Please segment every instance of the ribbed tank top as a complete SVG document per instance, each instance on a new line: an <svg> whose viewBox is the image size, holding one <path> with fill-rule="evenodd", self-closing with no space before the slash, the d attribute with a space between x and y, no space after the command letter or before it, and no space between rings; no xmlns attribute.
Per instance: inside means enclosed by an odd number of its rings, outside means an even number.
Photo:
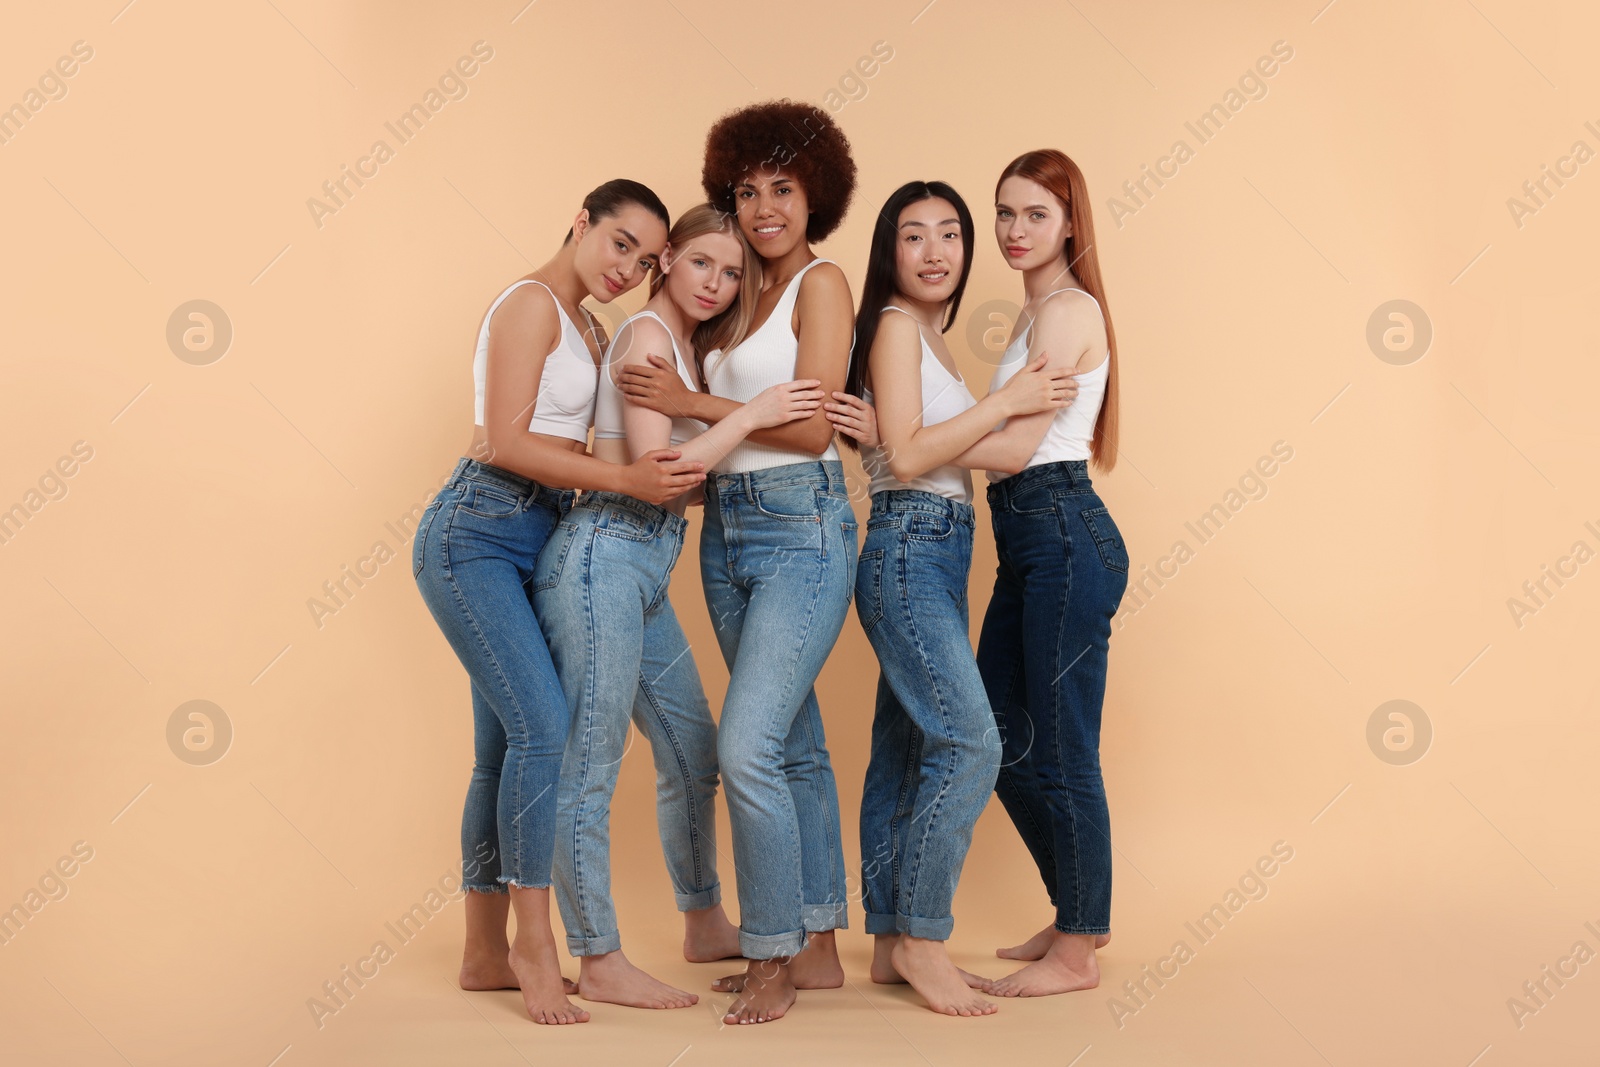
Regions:
<svg viewBox="0 0 1600 1067"><path fill-rule="evenodd" d="M832 260L818 259L808 264L791 278L765 322L731 351L714 350L706 356L705 371L709 393L745 404L769 386L794 380L799 343L790 324L802 276L813 267ZM737 473L796 463L839 459L837 444L830 440L827 450L820 455L802 450L779 448L746 440L735 447L711 469L717 473Z"/></svg>
<svg viewBox="0 0 1600 1067"><path fill-rule="evenodd" d="M513 290L525 284L538 284L550 291L562 324L560 339L545 359L529 431L586 442L593 417L599 370L582 335L548 285L536 279L521 279L502 292L492 304L480 328L473 366L475 389L475 424L481 426L485 423L485 397L490 327L493 314Z"/></svg>
<svg viewBox="0 0 1600 1067"><path fill-rule="evenodd" d="M675 365L684 384L692 391L700 391L693 371L686 365L675 338L663 320L654 311L642 310L625 321L618 331L608 352L605 370L600 374L595 404L594 435L596 439L625 439L624 407L629 401L617 388L613 378L628 354L618 350L617 343L637 320L648 318L660 324L668 336ZM671 421L670 445L676 446L702 434L706 428L704 424L688 418L674 417Z"/></svg>
<svg viewBox="0 0 1600 1067"><path fill-rule="evenodd" d="M1077 379L1079 391L1072 403L1056 412L1044 437L1025 467L1066 460L1086 460L1090 459L1095 424L1103 402L1109 373L1110 355L1108 349L1105 359L1094 369ZM1005 351L991 382L991 391L1001 388L1028 363L1028 339L1033 324L1032 320ZM1066 288L1047 294L1043 299L1068 291L1084 292L1099 306L1093 295L1079 288ZM990 471L987 476L992 483L1010 475Z"/></svg>
<svg viewBox="0 0 1600 1067"><path fill-rule="evenodd" d="M976 401L961 378L952 376L935 354L922 331L922 325L910 312L889 304L880 311L898 311L913 319L917 326L921 350L920 366L922 426L931 426L957 416L974 406ZM863 467L870 479L869 494L892 490L918 490L970 504L974 495L970 470L953 464L942 465L908 482L901 482L892 474L882 448L862 445L861 452ZM871 389L864 389L862 399L870 405L873 401Z"/></svg>

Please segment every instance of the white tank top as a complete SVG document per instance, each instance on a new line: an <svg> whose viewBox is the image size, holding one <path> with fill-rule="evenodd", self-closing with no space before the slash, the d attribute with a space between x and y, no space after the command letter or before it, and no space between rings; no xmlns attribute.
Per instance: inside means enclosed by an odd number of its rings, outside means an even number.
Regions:
<svg viewBox="0 0 1600 1067"><path fill-rule="evenodd" d="M599 370L582 335L551 291L562 324L560 340L545 359L532 418L529 431L586 442L593 418ZM498 296L485 316L478 338L473 367L475 386L475 424L481 426L485 424L485 396L490 327L493 314L512 291L525 284L538 284L550 291L548 285L536 279L523 279L514 283Z"/></svg>
<svg viewBox="0 0 1600 1067"><path fill-rule="evenodd" d="M790 323L802 276L815 265L834 261L817 258L792 277L765 322L730 352L714 350L706 356L705 371L709 393L745 404L769 386L794 380L799 344ZM838 460L837 444L831 440L826 451L820 455L802 450L781 448L756 443L747 439L732 449L711 469L717 473L738 473L803 462Z"/></svg>
<svg viewBox="0 0 1600 1067"><path fill-rule="evenodd" d="M649 318L657 322L667 334L672 347L673 358L680 377L691 391L700 391L695 376L683 359L676 340L663 320L654 311L642 310L625 321L619 329L608 352L605 370L600 374L595 406L594 435L596 439L625 439L624 407L629 401L618 390L613 379L613 361L623 361L628 354L617 350L616 342L638 319ZM679 445L705 432L705 425L689 418L674 417L671 421L670 445Z"/></svg>
<svg viewBox="0 0 1600 1067"><path fill-rule="evenodd" d="M1108 350L1104 361L1078 379L1079 391L1073 402L1055 414L1039 446L1027 463L1026 467L1067 460L1086 460L1090 458L1095 424L1103 401L1109 373L1110 355ZM991 391L1001 388L1028 363L1028 339L1032 326L1032 321L1005 351L991 382ZM1045 300L1061 292L1076 291L1085 293L1099 306L1093 295L1082 289L1068 288L1046 294ZM990 471L987 478L992 482L1008 477L1005 473Z"/></svg>
<svg viewBox="0 0 1600 1067"><path fill-rule="evenodd" d="M974 498L971 474L968 469L952 464L937 467L908 482L900 482L891 472L882 448L865 446L860 449L863 466L870 479L869 493L874 494L890 490L918 490L970 504ZM935 354L922 332L922 324L917 322L921 351L920 365L922 425L926 427L954 418L974 406L976 401L961 378L952 376ZM898 311L917 321L909 312L889 304L882 311ZM870 405L873 391L864 388L862 399Z"/></svg>

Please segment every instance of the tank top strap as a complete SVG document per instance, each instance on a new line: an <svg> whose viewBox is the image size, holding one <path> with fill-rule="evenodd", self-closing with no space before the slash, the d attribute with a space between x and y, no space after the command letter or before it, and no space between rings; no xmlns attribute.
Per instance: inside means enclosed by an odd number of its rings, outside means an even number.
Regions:
<svg viewBox="0 0 1600 1067"><path fill-rule="evenodd" d="M1093 294L1084 289L1077 287L1066 287L1047 294L1041 299L1041 303L1053 296L1063 292L1069 292L1073 291L1080 292L1090 296L1092 301L1099 307L1099 303Z"/></svg>
<svg viewBox="0 0 1600 1067"><path fill-rule="evenodd" d="M805 273L814 267L824 263L834 263L835 261L823 258L818 258L809 263L798 272L794 276L787 285L784 293L780 299L779 303L792 309L798 295L800 281Z"/></svg>

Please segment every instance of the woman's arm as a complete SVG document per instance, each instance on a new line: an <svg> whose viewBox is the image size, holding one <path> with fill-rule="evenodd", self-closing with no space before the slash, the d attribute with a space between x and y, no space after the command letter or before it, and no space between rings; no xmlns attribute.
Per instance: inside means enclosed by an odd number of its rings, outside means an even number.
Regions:
<svg viewBox="0 0 1600 1067"><path fill-rule="evenodd" d="M704 481L704 463L679 460L676 452L651 454L628 466L606 463L580 451L569 451L528 431L547 354L559 343L561 327L553 295L529 285L510 294L496 310L486 367L485 426L489 449L483 460L555 488L616 491L661 503Z"/></svg>
<svg viewBox="0 0 1600 1067"><path fill-rule="evenodd" d="M1051 373L1073 375L1091 370L1092 366L1079 369L1087 354L1098 341L1097 351L1104 349L1104 325L1097 306L1091 299L1075 295L1068 300L1048 299L1036 313L1031 334L1028 357L1031 361L1048 354L1044 370ZM1050 410L1008 419L1005 426L992 432L953 461L958 465L1010 474L1022 471L1040 445L1055 414Z"/></svg>
<svg viewBox="0 0 1600 1067"><path fill-rule="evenodd" d="M842 389L848 364L850 342L853 331L853 310L848 284L837 264L822 263L801 278L795 312L800 321L795 378L820 380L825 391ZM668 415L690 418L714 425L740 408L739 402L705 392L688 390L666 359L653 358L644 365L626 367L618 380L619 389L632 400ZM823 454L832 442L833 425L820 410L811 417L751 432L748 439L762 444Z"/></svg>
<svg viewBox="0 0 1600 1067"><path fill-rule="evenodd" d="M881 322L869 358L879 433L891 473L904 483L955 460L978 442L1001 420L1035 411L1053 411L1065 405L1067 390L1075 391L1075 383L1058 382L1044 371L1047 360L1037 359L1001 389L990 393L969 410L930 426L923 424L921 365L922 340L917 322L908 315L892 314Z"/></svg>
<svg viewBox="0 0 1600 1067"><path fill-rule="evenodd" d="M810 416L821 403L822 393L816 380L798 380L770 387L747 404L741 405L703 433L677 447L683 459L711 465L720 460L754 430ZM636 458L649 450L669 447L672 417L641 404L629 402L624 405L623 415L630 455ZM631 322L618 336L618 343L627 354L616 369L619 373L625 366L643 363L650 356L671 351L672 339L660 323L648 319Z"/></svg>

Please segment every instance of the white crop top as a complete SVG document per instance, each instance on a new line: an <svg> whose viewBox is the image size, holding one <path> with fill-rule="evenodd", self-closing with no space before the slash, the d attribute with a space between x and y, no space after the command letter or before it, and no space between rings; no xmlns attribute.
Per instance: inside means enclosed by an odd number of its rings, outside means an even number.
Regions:
<svg viewBox="0 0 1600 1067"><path fill-rule="evenodd" d="M1029 468L1048 463L1067 460L1086 460L1090 458L1095 425L1104 397L1109 374L1110 354L1108 349L1105 359L1097 367L1078 378L1079 391L1071 404L1056 412L1039 446L1025 466ZM1031 322L1005 351L991 382L991 391L1001 388L1028 363L1028 338L1032 326ZM1082 289L1066 288L1047 294L1044 299L1068 291L1084 292L1099 306L1093 295ZM992 482L1008 477L1005 473L990 471L987 478Z"/></svg>
<svg viewBox="0 0 1600 1067"><path fill-rule="evenodd" d="M617 350L617 341L627 334L631 337L637 333L637 327L629 328L639 320L649 318L660 324L672 347L672 355L680 377L691 391L700 391L693 372L686 364L674 336L661 318L654 311L642 310L625 321L619 329L608 352L605 371L600 374L596 400L594 426L596 439L626 439L624 409L629 400L618 391L612 374L620 369L619 363L627 358L628 353ZM671 420L670 445L677 446L705 432L705 425L692 419L676 417Z"/></svg>
<svg viewBox="0 0 1600 1067"><path fill-rule="evenodd" d="M790 323L802 276L815 265L834 261L817 258L790 279L765 322L731 351L714 350L706 356L705 371L709 393L746 404L764 389L794 379L799 344ZM837 444L831 440L826 451L820 455L802 450L768 446L745 439L711 468L715 473L738 473L803 462L838 460Z"/></svg>
<svg viewBox="0 0 1600 1067"><path fill-rule="evenodd" d="M560 340L545 359L532 418L528 427L529 431L587 442L589 427L593 419L599 370L582 335L551 291L562 324ZM498 296L485 316L478 338L473 367L475 386L475 424L485 425L485 396L490 328L493 314L512 291L524 284L538 284L549 290L549 286L536 279L523 279L514 283Z"/></svg>
<svg viewBox="0 0 1600 1067"><path fill-rule="evenodd" d="M869 493L874 494L890 490L918 490L970 504L973 499L973 488L970 470L953 464L937 467L908 482L900 482L891 472L882 448L862 445L861 452L863 466L870 479ZM920 363L922 426L929 426L954 418L974 406L976 401L961 378L952 376L935 354L922 332L922 324L917 322L922 357ZM888 304L882 311L899 311L916 321L909 311ZM870 405L873 391L865 388L862 399Z"/></svg>

